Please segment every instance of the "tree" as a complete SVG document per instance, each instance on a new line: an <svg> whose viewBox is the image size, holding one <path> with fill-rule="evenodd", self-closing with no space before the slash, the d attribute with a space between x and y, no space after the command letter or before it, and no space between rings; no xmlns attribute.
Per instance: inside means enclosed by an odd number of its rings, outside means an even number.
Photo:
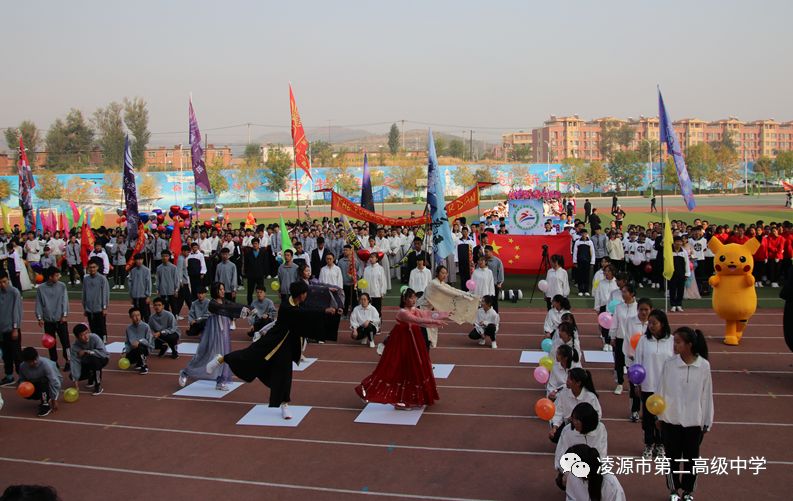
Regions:
<svg viewBox="0 0 793 501"><path fill-rule="evenodd" d="M738 156L737 152L723 141L720 143L716 144L714 149L715 153L716 166L709 180L714 183L719 185L725 190L729 189L729 185L734 185L737 181L741 179L741 173L738 164Z"/></svg>
<svg viewBox="0 0 793 501"><path fill-rule="evenodd" d="M377 165L384 166L386 162L385 157L384 151L382 146L380 146L377 153Z"/></svg>
<svg viewBox="0 0 793 501"><path fill-rule="evenodd" d="M451 140L448 147L446 151L447 156L448 156L460 159L464 159L466 151L464 140L456 138Z"/></svg>
<svg viewBox="0 0 793 501"><path fill-rule="evenodd" d="M280 147L268 149L268 156L263 173L264 175L264 185L272 192L276 194L278 202L280 203L280 193L286 190L287 186L287 178L290 172L292 165L292 161L288 153L284 152Z"/></svg>
<svg viewBox="0 0 793 501"><path fill-rule="evenodd" d="M522 187L526 182L526 180L529 175L529 168L525 165L514 165L512 168L512 185L515 186Z"/></svg>
<svg viewBox="0 0 793 501"><path fill-rule="evenodd" d="M600 140L600 151L603 157L611 160L616 150L628 148L635 138L635 132L628 124L624 124L617 126L605 124L602 129Z"/></svg>
<svg viewBox="0 0 793 501"><path fill-rule="evenodd" d="M452 179L455 184L465 189L472 187L476 181L475 175L471 168L467 165L462 164L457 166L455 170L451 174Z"/></svg>
<svg viewBox="0 0 793 501"><path fill-rule="evenodd" d="M659 155L659 142L655 140L649 140L649 142L645 140L640 142L638 150L639 158L643 161L649 161L654 162L658 161Z"/></svg>
<svg viewBox="0 0 793 501"><path fill-rule="evenodd" d="M712 171L716 168L716 157L715 153L710 145L705 143L700 143L689 147L686 152L685 158L690 178L697 182L698 189L701 191L703 179L707 179Z"/></svg>
<svg viewBox="0 0 793 501"><path fill-rule="evenodd" d="M103 182L100 188L103 196L107 201L112 202L119 201L119 203L123 205L122 198L122 176L120 172L106 172L103 177Z"/></svg>
<svg viewBox="0 0 793 501"><path fill-rule="evenodd" d="M446 145L445 141L442 137L438 136L437 135L434 139L436 154L439 158L442 155L446 155Z"/></svg>
<svg viewBox="0 0 793 501"><path fill-rule="evenodd" d="M15 163L18 161L19 136L21 135L26 150L28 161L31 166L35 165L36 154L41 142L41 136L40 132L33 122L25 120L16 128L10 128L6 129L5 134L6 141L8 148L12 153L12 157Z"/></svg>
<svg viewBox="0 0 793 501"><path fill-rule="evenodd" d="M395 176L395 182L398 188L407 196L411 191L414 195L417 188L417 180L425 177L424 168L417 166L408 166L406 167L402 167L396 168L394 172Z"/></svg>
<svg viewBox="0 0 793 501"><path fill-rule="evenodd" d="M644 168L639 159L638 154L634 151L618 151L613 153L613 156L608 168L610 176L616 187L616 192L622 188L628 192L630 188L640 185L643 174Z"/></svg>
<svg viewBox="0 0 793 501"><path fill-rule="evenodd" d="M151 134L148 128L148 124L149 116L145 100L137 97L131 100L126 98L124 100L124 121L127 127L134 138L131 145L131 152L134 165L142 167L145 163L144 156Z"/></svg>
<svg viewBox="0 0 793 501"><path fill-rule="evenodd" d="M395 123L393 123L390 129L388 137L388 144L389 150L392 155L396 155L398 153L400 146L400 133L399 129Z"/></svg>
<svg viewBox="0 0 793 501"><path fill-rule="evenodd" d="M330 167L333 160L333 149L331 144L325 141L318 140L311 143L310 146L312 161L312 165L318 167Z"/></svg>
<svg viewBox="0 0 793 501"><path fill-rule="evenodd" d="M47 163L49 167L58 168L65 168L84 165L88 161L94 137L94 133L84 117L82 111L72 108L64 119L56 119L48 131L46 137L47 155L48 153Z"/></svg>
<svg viewBox="0 0 793 501"><path fill-rule="evenodd" d="M332 165L339 167L346 165L346 157L349 150L345 147L341 147L336 154L333 160Z"/></svg>
<svg viewBox="0 0 793 501"><path fill-rule="evenodd" d="M583 159L575 158L569 158L569 157L562 160L561 171L562 169L562 178L564 182L572 185L580 183L584 176L585 162Z"/></svg>
<svg viewBox="0 0 793 501"><path fill-rule="evenodd" d="M46 171L43 175L38 177L37 188L35 189L35 193L38 198L47 202L48 206L51 206L51 200L62 199L63 185L52 171Z"/></svg>
<svg viewBox="0 0 793 501"><path fill-rule="evenodd" d="M348 196L354 193L359 189L358 178L351 171L351 167L343 164L341 164L337 167L332 169L331 174L334 181L334 186L339 193L348 195Z"/></svg>
<svg viewBox="0 0 793 501"><path fill-rule="evenodd" d="M793 171L793 151L786 151L779 153L774 161L774 170L780 178L787 178Z"/></svg>
<svg viewBox="0 0 793 501"><path fill-rule="evenodd" d="M140 182L136 183L137 193L140 199L154 199L158 197L160 192L160 188L154 176L149 173L142 173L140 177ZM153 202L153 200L148 202L150 206ZM213 190L216 188L212 185Z"/></svg>
<svg viewBox="0 0 793 501"><path fill-rule="evenodd" d="M248 206L250 206L250 197L252 192L262 184L260 180L259 170L262 164L261 147L257 144L248 144L244 151L244 162L238 170L236 174L240 190L246 197Z"/></svg>
<svg viewBox="0 0 793 501"><path fill-rule="evenodd" d="M5 202L9 200L12 196L16 194L11 185L9 181L5 179L0 179L0 202Z"/></svg>
<svg viewBox="0 0 793 501"><path fill-rule="evenodd" d="M532 145L528 144L523 145L516 145L511 149L509 160L516 162L527 162L531 160L533 152Z"/></svg>
<svg viewBox="0 0 793 501"><path fill-rule="evenodd" d="M81 178L77 176L72 176L67 183L65 189L65 193L63 193L63 198L73 201L78 205L93 201L92 186L92 182Z"/></svg>
<svg viewBox="0 0 793 501"><path fill-rule="evenodd" d="M670 155L666 160L664 164L662 175L663 175L663 180L662 185L672 185L674 193L677 193L677 189L679 185L679 182L676 167L673 159ZM705 178L709 180L709 176Z"/></svg>
<svg viewBox="0 0 793 501"><path fill-rule="evenodd" d="M372 168L370 171L370 178L373 186L382 186L385 181L385 174L382 169L378 169Z"/></svg>
<svg viewBox="0 0 793 501"><path fill-rule="evenodd" d="M476 169L474 174L476 182L493 182L495 178L494 178L492 169L488 166L481 166Z"/></svg>
<svg viewBox="0 0 793 501"><path fill-rule="evenodd" d="M598 188L607 182L609 175L608 171L602 162L598 161L593 161L584 168L583 172L583 176L581 180L584 184L588 184L592 187L592 191L595 191L597 186Z"/></svg>
<svg viewBox="0 0 793 501"><path fill-rule="evenodd" d="M209 166L207 166L207 172L212 192L216 199L219 199L222 193L228 191L229 185L226 177L223 172L224 168L222 157L217 156Z"/></svg>
<svg viewBox="0 0 793 501"><path fill-rule="evenodd" d="M105 166L112 168L119 168L123 166L124 156L125 138L124 123L122 117L123 106L117 102L112 102L104 108L100 108L95 111L93 117L93 122L97 135L97 144L102 149Z"/></svg>
<svg viewBox="0 0 793 501"><path fill-rule="evenodd" d="M754 170L755 174L759 174L763 175L765 179L769 178L771 174L773 166L773 162L769 157L762 156L755 161L754 166Z"/></svg>

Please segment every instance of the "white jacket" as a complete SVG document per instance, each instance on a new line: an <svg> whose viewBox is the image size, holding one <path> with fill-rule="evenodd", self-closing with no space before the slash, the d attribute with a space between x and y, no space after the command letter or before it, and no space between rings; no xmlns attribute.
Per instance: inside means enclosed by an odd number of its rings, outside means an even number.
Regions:
<svg viewBox="0 0 793 501"><path fill-rule="evenodd" d="M709 362L700 356L690 365L686 364L678 354L664 363L659 384L656 393L663 397L666 404L665 411L659 416L659 420L671 424L687 427L712 427L714 416L711 370Z"/></svg>
<svg viewBox="0 0 793 501"><path fill-rule="evenodd" d="M550 424L557 427L569 422L570 416L575 406L581 403L586 402L592 405L597 412L599 418L602 418L602 410L597 396L593 393L589 392L586 388L582 388L578 398L574 395L571 389L565 388L558 393L555 402L555 412Z"/></svg>
<svg viewBox="0 0 793 501"><path fill-rule="evenodd" d="M601 497L601 501L626 501L625 493L615 474L607 473L602 476ZM566 490L565 489L566 501L590 501L587 480L579 478L574 475L567 475Z"/></svg>
<svg viewBox="0 0 793 501"><path fill-rule="evenodd" d="M423 293L432 278L432 273L428 268L424 267L423 269L416 268L411 271L409 277L409 287L419 294L419 292Z"/></svg>
<svg viewBox="0 0 793 501"><path fill-rule="evenodd" d="M642 391L652 393L656 392L659 383L662 370L666 361L674 357L673 336L670 335L661 339L657 339L653 337L649 339L643 335L640 340L637 346L634 359L634 363L642 365L646 373L646 377L640 386Z"/></svg>
<svg viewBox="0 0 793 501"><path fill-rule="evenodd" d="M556 329L561 322L561 317L566 313L570 312L567 310L557 310L553 307L549 310L548 310L544 324L544 332L549 333L554 333Z"/></svg>
<svg viewBox="0 0 793 501"><path fill-rule="evenodd" d="M496 333L498 332L500 317L498 313L492 307L487 311L480 307L477 311L476 318L474 326L476 330L480 335L484 333L484 328L490 324L494 324Z"/></svg>
<svg viewBox="0 0 793 501"><path fill-rule="evenodd" d="M634 326L634 320L637 315L637 303L635 300L630 304L622 303L618 304L612 317L612 325L609 331L610 337L628 341L633 333L631 330Z"/></svg>
<svg viewBox="0 0 793 501"><path fill-rule="evenodd" d="M595 311L599 311L601 306L605 306L609 303L611 294L614 291L618 290L616 278L610 280L603 278L599 281L598 286L594 290L594 307Z"/></svg>
<svg viewBox="0 0 793 501"><path fill-rule="evenodd" d="M370 304L365 308L361 305L357 305L353 310L350 316L350 327L354 330L361 326L364 322L368 321L376 327L379 332L381 320L376 308Z"/></svg>
<svg viewBox="0 0 793 501"><path fill-rule="evenodd" d="M365 267L363 278L367 281L367 287L361 289L361 292L366 292L373 298L380 298L384 296L386 292L386 279L384 269L379 263L375 263L374 265Z"/></svg>
<svg viewBox="0 0 793 501"><path fill-rule="evenodd" d="M585 435L578 432L568 424L564 429L557 444L554 461L554 466L557 470L561 470L559 463L561 458L571 446L579 444L585 444L596 449L602 459L607 457L608 438L605 426L602 421L597 424L596 429Z"/></svg>
<svg viewBox="0 0 793 501"><path fill-rule="evenodd" d="M337 286L339 288L343 288L343 279L341 269L335 264L331 267L326 265L321 268L319 274L318 278L320 282Z"/></svg>
<svg viewBox="0 0 793 501"><path fill-rule="evenodd" d="M471 278L476 284L473 294L481 298L486 295L495 295L495 280L492 271L488 268L484 268L476 267Z"/></svg>
<svg viewBox="0 0 793 501"><path fill-rule="evenodd" d="M545 292L545 297L552 298L556 295L561 295L565 297L569 297L570 290L567 270L561 267L558 269L551 268L547 271L546 280L548 284L548 288Z"/></svg>

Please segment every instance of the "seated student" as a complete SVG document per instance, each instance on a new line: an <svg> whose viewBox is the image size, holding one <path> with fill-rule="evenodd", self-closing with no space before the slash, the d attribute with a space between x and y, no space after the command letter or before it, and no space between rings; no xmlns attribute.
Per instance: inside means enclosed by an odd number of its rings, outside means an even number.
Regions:
<svg viewBox="0 0 793 501"><path fill-rule="evenodd" d="M141 310L134 306L127 311L132 323L126 328L125 337L125 345L123 352L128 360L135 365L141 375L149 374L147 362L149 351L153 343L152 334L151 330L148 324L142 321L142 317Z"/></svg>
<svg viewBox="0 0 793 501"><path fill-rule="evenodd" d="M250 313L247 320L253 325L248 335L252 337L254 333L260 330L266 325L274 321L277 315L277 311L272 300L266 297L266 292L263 285L256 286L256 299L251 302L249 307Z"/></svg>
<svg viewBox="0 0 793 501"><path fill-rule="evenodd" d="M569 376L570 369L580 366L579 359L579 352L567 344L562 344L556 351L555 358L546 388L548 398L555 401L558 392L566 388L566 383Z"/></svg>
<svg viewBox="0 0 793 501"><path fill-rule="evenodd" d="M554 465L560 473L558 479L562 478L561 466L559 465L561 457L572 445L585 444L596 449L602 457L607 457L607 447L608 438L605 425L601 422L600 413L588 402L581 402L576 405L571 414L569 425L565 425L557 443L554 460Z"/></svg>
<svg viewBox="0 0 793 501"><path fill-rule="evenodd" d="M616 476L611 473L600 473L601 461L597 449L584 444L577 444L567 449L566 453L576 454L581 460L589 466L589 474L582 478L572 474L566 474L565 489L566 501L626 501L625 493Z"/></svg>
<svg viewBox="0 0 793 501"><path fill-rule="evenodd" d="M162 297L156 297L153 303L154 313L150 317L148 324L153 336L155 349L159 349L158 357L162 359L170 346L171 352L171 358L175 359L179 357L177 349L177 345L179 341L180 335L174 315L169 311L165 310L166 299ZM158 268L158 272L166 264L165 260Z"/></svg>
<svg viewBox="0 0 793 501"><path fill-rule="evenodd" d="M557 393L555 403L555 413L551 421L551 429L549 435L549 439L553 442L557 442L564 426L569 422L574 408L581 402L587 402L596 409L598 416L602 415L601 407L598 399L598 395L594 387L590 373L582 368L574 368L569 370L566 387Z"/></svg>
<svg viewBox="0 0 793 501"><path fill-rule="evenodd" d="M55 362L39 356L35 348L27 347L22 350L21 356L22 360L19 369L19 383L28 382L32 383L34 387L34 393L27 399L40 401L38 412L39 417L47 416L58 407L57 401L62 385L62 377Z"/></svg>
<svg viewBox="0 0 793 501"><path fill-rule="evenodd" d="M89 386L93 386L93 395L100 395L103 390L101 385L102 377L102 370L108 363L109 357L104 344L99 335L90 332L89 327L85 324L81 323L74 326L73 331L76 340L70 346L71 354L71 378L77 390L79 380L87 380Z"/></svg>
<svg viewBox="0 0 793 501"><path fill-rule="evenodd" d="M355 340L360 340L362 344L369 344L369 347L375 347L374 338L380 327L381 318L375 307L370 304L370 298L369 294L364 292L360 296L359 303L353 310L350 316L351 338Z"/></svg>
<svg viewBox="0 0 793 501"><path fill-rule="evenodd" d="M474 328L469 334L469 338L479 340L479 345L486 345L486 337L491 337L491 349L497 349L496 336L500 321L500 315L492 308L494 300L493 296L487 295L482 298L481 305L477 312Z"/></svg>
<svg viewBox="0 0 793 501"><path fill-rule="evenodd" d="M196 292L196 298L191 304L188 315L189 327L187 333L188 336L196 336L203 332L204 326L209 315L209 300L206 296L207 291L205 287L200 286Z"/></svg>
<svg viewBox="0 0 793 501"><path fill-rule="evenodd" d="M547 337L551 338L561 322L562 315L570 312L570 304L569 299L561 295L558 294L553 297L551 302L552 308L548 310L544 324L544 331Z"/></svg>

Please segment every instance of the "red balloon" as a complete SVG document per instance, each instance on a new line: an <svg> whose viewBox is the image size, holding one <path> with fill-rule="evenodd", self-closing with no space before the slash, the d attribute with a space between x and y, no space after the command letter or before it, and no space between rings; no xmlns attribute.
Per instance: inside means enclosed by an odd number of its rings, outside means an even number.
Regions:
<svg viewBox="0 0 793 501"><path fill-rule="evenodd" d="M116 223L119 224L123 223L122 222L122 218L121 217L117 217L116 219Z"/></svg>
<svg viewBox="0 0 793 501"><path fill-rule="evenodd" d="M381 251L380 251L376 252L376 253L378 261L381 261L383 259L384 255L385 254Z"/></svg>
<svg viewBox="0 0 793 501"><path fill-rule="evenodd" d="M40 284L44 282L44 278L42 274L36 274L35 276L35 280L37 284Z"/></svg>
<svg viewBox="0 0 793 501"><path fill-rule="evenodd" d="M186 210L183 209L179 211L178 214L182 219L188 219L190 216L190 212Z"/></svg>
<svg viewBox="0 0 793 501"><path fill-rule="evenodd" d="M211 221L204 221L204 223L203 223L206 228L210 228L212 225Z"/></svg>
<svg viewBox="0 0 793 501"><path fill-rule="evenodd" d="M648 263L649 264L646 264L644 268L645 272L645 273L649 274L652 273L653 269L653 268L652 264Z"/></svg>
<svg viewBox="0 0 793 501"><path fill-rule="evenodd" d="M163 225L159 225L157 228L157 230L161 232L165 231L165 226Z"/></svg>
<svg viewBox="0 0 793 501"><path fill-rule="evenodd" d="M370 256L370 252L367 250L363 249L359 249L357 252L358 257L363 261L368 261L368 260Z"/></svg>
<svg viewBox="0 0 793 501"><path fill-rule="evenodd" d="M170 207L170 212L177 213L180 211L180 206L178 205L173 205L171 206Z"/></svg>
<svg viewBox="0 0 793 501"><path fill-rule="evenodd" d="M162 224L164 222L165 218L166 217L162 214L158 215L157 216L157 222L158 224Z"/></svg>
<svg viewBox="0 0 793 501"><path fill-rule="evenodd" d="M44 348L49 349L54 348L56 344L56 341L54 337L48 334L44 334L41 339L41 343Z"/></svg>
<svg viewBox="0 0 793 501"><path fill-rule="evenodd" d="M27 381L20 383L17 389L17 393L23 398L28 398L34 394L35 388L33 384Z"/></svg>

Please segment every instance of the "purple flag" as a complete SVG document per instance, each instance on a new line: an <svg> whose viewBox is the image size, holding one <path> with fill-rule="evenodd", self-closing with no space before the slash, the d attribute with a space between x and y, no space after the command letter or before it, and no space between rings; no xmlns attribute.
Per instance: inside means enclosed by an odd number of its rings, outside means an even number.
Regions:
<svg viewBox="0 0 793 501"><path fill-rule="evenodd" d="M367 153L364 154L363 176L362 180L361 203L361 207L374 212L374 200Z"/></svg>
<svg viewBox="0 0 793 501"><path fill-rule="evenodd" d="M138 224L140 219L138 211L138 206L135 176L130 144L128 135L125 139L124 165L123 176L123 187L127 221L128 242L136 242L138 235Z"/></svg>
<svg viewBox="0 0 793 501"><path fill-rule="evenodd" d="M689 211L695 210L696 204L693 193L693 187L677 137L674 131L673 124L669 119L661 93L660 88L658 89L659 107L660 133L660 142L667 144L667 151L673 158L682 195Z"/></svg>
<svg viewBox="0 0 793 501"><path fill-rule="evenodd" d="M211 188L203 157L203 150L201 146L201 135L196 117L194 111L191 97L189 103L189 132L191 149L192 163L192 167L196 186L201 188L208 193L211 193Z"/></svg>

